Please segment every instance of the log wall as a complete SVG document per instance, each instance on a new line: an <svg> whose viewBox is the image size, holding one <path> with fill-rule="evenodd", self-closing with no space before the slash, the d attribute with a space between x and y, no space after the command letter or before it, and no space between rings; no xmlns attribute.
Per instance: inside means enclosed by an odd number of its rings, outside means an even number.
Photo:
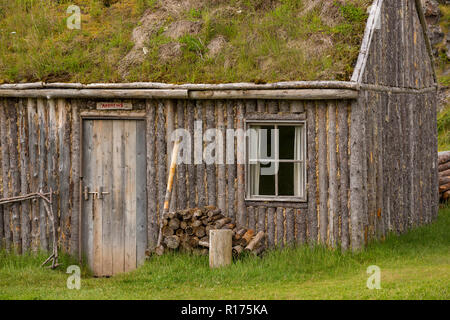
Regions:
<svg viewBox="0 0 450 320"><path fill-rule="evenodd" d="M181 208L208 204L220 206L226 215L236 220L238 225L265 231L267 245L283 247L295 244L322 244L332 247L360 249L371 239L381 238L391 231L401 233L415 226L433 221L437 213L437 167L432 156L437 146L436 130L433 120L436 114L434 93L410 94L361 90L359 100L154 100L132 99L133 109L129 112L146 118L146 130L141 131L147 142L147 195L148 247L155 246L166 186L168 154L172 144L168 139L168 132L181 127L192 133L195 127L202 123L203 131L212 128L222 131L226 128L244 128L244 120L279 116L305 119L307 127L307 202L251 202L245 200L245 165L188 164L177 167L177 197L172 197L172 208ZM74 253L78 251L80 194L80 114L95 114L96 101L83 99L10 99L0 100L1 190L2 198L29 192L56 190L54 208L58 214L57 225L59 244L63 250ZM0 233L2 247L27 250L49 249L50 229L45 213L37 202L24 202L20 204L2 206L2 229ZM236 144L234 162L241 156ZM188 155L194 162L200 156L193 153ZM227 139L239 139L225 135L225 148Z"/></svg>

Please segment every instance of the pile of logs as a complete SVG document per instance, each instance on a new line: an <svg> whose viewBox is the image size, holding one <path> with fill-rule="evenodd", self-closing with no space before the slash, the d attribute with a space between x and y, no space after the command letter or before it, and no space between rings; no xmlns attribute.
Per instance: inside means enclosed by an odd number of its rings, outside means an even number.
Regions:
<svg viewBox="0 0 450 320"><path fill-rule="evenodd" d="M450 198L450 151L447 151L438 153L438 160L439 182L439 191L440 201L448 201Z"/></svg>
<svg viewBox="0 0 450 320"><path fill-rule="evenodd" d="M155 253L159 255L163 254L165 250L174 250L179 249L183 251L197 253L203 255L207 255L209 246L209 231L219 229L228 229L233 231L232 239L233 253L233 257L238 257L245 251L260 255L265 249L264 239L266 238L263 230L256 234L252 229L237 229L231 218L223 216L220 209L212 206L207 206L202 208L187 209L168 213L163 216L162 239L162 246L155 248Z"/></svg>

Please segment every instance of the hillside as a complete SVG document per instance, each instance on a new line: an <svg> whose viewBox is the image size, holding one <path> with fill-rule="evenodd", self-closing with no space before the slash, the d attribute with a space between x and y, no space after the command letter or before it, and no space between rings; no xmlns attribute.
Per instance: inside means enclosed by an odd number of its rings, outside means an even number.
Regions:
<svg viewBox="0 0 450 320"><path fill-rule="evenodd" d="M260 82L299 80L349 80L359 49L371 0L194 0L70 0L48 1L28 0L20 1L0 0L0 82L62 81L83 83L149 81L177 83ZM65 12L70 4L78 5L81 10L81 30L69 30L66 25L66 19L71 15Z"/></svg>

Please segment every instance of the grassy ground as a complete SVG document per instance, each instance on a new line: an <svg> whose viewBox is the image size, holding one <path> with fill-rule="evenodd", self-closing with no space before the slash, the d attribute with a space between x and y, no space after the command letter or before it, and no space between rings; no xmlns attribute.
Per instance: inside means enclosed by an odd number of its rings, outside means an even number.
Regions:
<svg viewBox="0 0 450 320"><path fill-rule="evenodd" d="M0 257L0 299L450 299L450 207L441 210L437 221L429 226L421 227L399 237L390 235L384 243L371 243L366 251L356 254L335 252L319 248L314 249L302 248L268 252L264 258L247 257L235 262L232 266L218 270L209 270L207 257L178 254L174 254L151 258L144 266L133 272L106 279L91 278L88 270L82 269L81 290L67 290L65 268L75 262L66 257L63 258L63 264L58 270L52 271L38 266L45 259L45 255L20 257L3 254ZM381 290L369 290L366 286L367 277L366 270L369 265L378 265L381 269Z"/></svg>
<svg viewBox="0 0 450 320"><path fill-rule="evenodd" d="M366 9L371 0L254 0L210 1L190 1L195 4L188 10L175 13L172 9L174 1L150 0L62 0L54 1L24 0L18 1L0 0L0 82L48 81L83 82L157 81L166 82L232 82L245 81L268 82L284 80L306 80L327 79L348 80L357 57L367 17ZM146 46L149 51L144 60L128 67L125 74L119 72L122 60L133 47L131 34L134 28L140 25L143 12L160 14L161 24L147 36ZM175 21L194 21L202 24L200 32L175 39L168 38L163 32ZM81 8L81 30L70 30L66 27L67 7L74 4ZM162 62L160 55L161 47L172 42L180 43L182 54ZM223 37L227 44L216 56L210 58L208 46L218 36Z"/></svg>

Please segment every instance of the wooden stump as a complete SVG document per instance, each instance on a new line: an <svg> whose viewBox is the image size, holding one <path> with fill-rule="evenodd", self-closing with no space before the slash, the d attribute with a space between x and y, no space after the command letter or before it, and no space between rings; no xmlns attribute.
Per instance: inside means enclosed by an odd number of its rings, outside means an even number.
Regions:
<svg viewBox="0 0 450 320"><path fill-rule="evenodd" d="M210 233L209 263L211 268L223 267L231 264L232 258L232 230L211 230Z"/></svg>

